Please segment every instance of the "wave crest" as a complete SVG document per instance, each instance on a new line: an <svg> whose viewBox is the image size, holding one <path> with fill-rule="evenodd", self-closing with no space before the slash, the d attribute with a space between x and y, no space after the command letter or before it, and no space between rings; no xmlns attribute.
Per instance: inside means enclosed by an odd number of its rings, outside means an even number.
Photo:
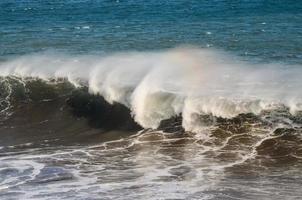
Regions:
<svg viewBox="0 0 302 200"><path fill-rule="evenodd" d="M183 120L182 124L185 130L196 132L205 124L209 123L209 117L205 120L204 116L231 118L243 113L252 113L259 115L263 110L277 109L283 106L287 107L293 116L302 110L302 93L300 89L302 85L300 78L302 74L301 66L283 66L275 64L258 65L247 63L218 51L193 48L178 48L172 50L156 52L133 52L99 56L70 56L47 53L23 56L0 64L0 76L5 77L18 77L22 80L29 78L38 78L46 81L66 79L76 87L87 87L90 93L103 96L105 100L111 104L117 103L122 104L129 108L136 122L145 128L157 128L162 121L181 114Z"/></svg>

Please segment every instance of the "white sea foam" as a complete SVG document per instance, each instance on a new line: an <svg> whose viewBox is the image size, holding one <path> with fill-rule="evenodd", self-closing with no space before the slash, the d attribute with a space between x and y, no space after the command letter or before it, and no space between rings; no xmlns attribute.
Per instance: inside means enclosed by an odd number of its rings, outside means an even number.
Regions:
<svg viewBox="0 0 302 200"><path fill-rule="evenodd" d="M65 78L77 87L86 85L91 93L101 95L110 103L119 102L130 108L136 121L146 128L156 128L162 120L183 113L183 125L186 130L195 130L199 128L195 125L202 115L210 115L228 118L233 117L241 113L253 113L258 114L263 110L284 105L289 107L292 114L302 110L302 93L301 89L302 83L301 79L302 71L300 66L286 66L275 64L256 65L240 61L236 58L219 51L193 48L178 48L170 50L155 52L132 52L98 56L71 56L46 53L23 56L0 64L0 76L36 77L46 80L60 78Z"/></svg>

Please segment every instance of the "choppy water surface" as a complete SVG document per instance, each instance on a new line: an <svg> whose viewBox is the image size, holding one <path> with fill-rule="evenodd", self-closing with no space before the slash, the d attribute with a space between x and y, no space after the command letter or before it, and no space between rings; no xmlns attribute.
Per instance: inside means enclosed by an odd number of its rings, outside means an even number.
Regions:
<svg viewBox="0 0 302 200"><path fill-rule="evenodd" d="M165 133L157 131L144 131L116 140L94 145L79 145L73 146L49 145L47 140L39 144L29 143L6 147L1 150L1 199L52 199L57 198L86 199L144 199L273 199L300 199L301 195L301 145L300 130L286 129L279 129L274 132L270 132L264 128L259 127L259 121L252 125L234 124L238 122L228 122L220 126L204 131L210 135L196 134Z"/></svg>
<svg viewBox="0 0 302 200"><path fill-rule="evenodd" d="M112 106L99 97L88 94L85 90L72 88L69 84L50 85L34 80L25 83L27 90L22 90L21 85L18 92L12 94L12 103L1 123L0 176L0 193L2 199L134 199L273 199L300 199L302 156L301 119L298 115L292 116L286 107L263 112L257 116L253 114L241 114L233 119L216 118L210 115L200 115L196 126L202 127L197 133L184 131L181 117L176 117L163 121L157 130L148 129L137 131L141 128L132 121L128 110L121 105Z"/></svg>
<svg viewBox="0 0 302 200"><path fill-rule="evenodd" d="M184 1L180 0L162 1L141 1L73 0L63 1L1 0L0 5L0 199L167 199L301 199L302 171L302 90L302 3L295 1L256 0L252 1Z"/></svg>

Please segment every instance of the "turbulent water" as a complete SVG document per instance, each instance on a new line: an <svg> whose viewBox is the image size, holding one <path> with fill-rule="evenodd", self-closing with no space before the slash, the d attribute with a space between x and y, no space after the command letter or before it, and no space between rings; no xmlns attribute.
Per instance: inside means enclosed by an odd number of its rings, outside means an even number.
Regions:
<svg viewBox="0 0 302 200"><path fill-rule="evenodd" d="M52 1L16 1L2 0L0 7L0 199L281 199L301 199L302 171L302 55L301 20L302 4L297 1L237 1L232 3L224 1L148 1L90 1L86 0Z"/></svg>

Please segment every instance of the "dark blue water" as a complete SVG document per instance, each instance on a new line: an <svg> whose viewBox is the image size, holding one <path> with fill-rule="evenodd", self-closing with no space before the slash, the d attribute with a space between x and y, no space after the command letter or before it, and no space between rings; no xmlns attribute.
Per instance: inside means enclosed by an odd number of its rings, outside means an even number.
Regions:
<svg viewBox="0 0 302 200"><path fill-rule="evenodd" d="M301 63L302 57L302 2L294 0L287 1L280 0L225 1L221 0L209 1L193 1L171 0L159 1L153 0L149 1L101 0L36 1L28 0L1 0L0 5L0 58L49 50L61 51L78 54L89 54L95 52L106 52L136 50L140 51L164 49L184 45L194 45L198 47L209 47L222 49L255 61L270 62L276 62Z"/></svg>

